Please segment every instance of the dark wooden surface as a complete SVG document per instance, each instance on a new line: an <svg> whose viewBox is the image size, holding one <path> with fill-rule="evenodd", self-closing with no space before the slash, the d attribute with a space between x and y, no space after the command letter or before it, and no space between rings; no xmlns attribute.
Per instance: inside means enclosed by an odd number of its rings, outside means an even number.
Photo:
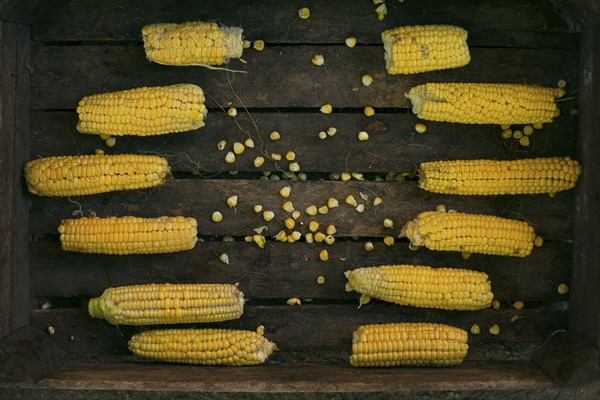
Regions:
<svg viewBox="0 0 600 400"><path fill-rule="evenodd" d="M28 264L28 211L26 206L21 176L21 167L29 157L29 112L30 102L28 65L30 61L29 44L30 27L8 22L0 21L0 80L1 86L0 99L0 139L3 144L0 149L0 219L0 338L28 324L29 297Z"/></svg>

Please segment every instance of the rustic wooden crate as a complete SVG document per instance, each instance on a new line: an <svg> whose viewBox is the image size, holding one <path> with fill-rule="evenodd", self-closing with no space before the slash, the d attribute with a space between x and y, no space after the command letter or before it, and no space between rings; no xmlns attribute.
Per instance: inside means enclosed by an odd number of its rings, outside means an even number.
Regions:
<svg viewBox="0 0 600 400"><path fill-rule="evenodd" d="M558 11L571 17L568 24L547 1L388 1L389 15L378 23L370 1L311 2L312 17L307 21L296 19L296 10L306 2L250 1L193 2L130 1L126 2L20 1L3 1L0 22L1 51L0 146L2 213L0 217L0 352L2 388L15 383L27 388L50 389L235 392L367 392L540 389L598 378L599 312L598 289L599 231L599 166L593 155L599 151L600 53L592 51L600 38L597 11L592 3L562 2ZM103 144L75 132L77 102L83 95L144 85L183 83L198 83L208 93L211 110L205 129L157 138L119 138L115 152L155 152L167 155L174 168L174 178L161 188L76 198L71 200L38 198L26 193L20 169L28 159L49 155L89 153ZM262 323L281 350L262 367L230 369L142 363L127 355L126 341L138 328L112 326L87 316L86 301L106 287L147 282L237 282L250 300L243 318L219 326L251 329ZM412 133L416 118L406 110L405 89L427 81L523 82L554 86L559 79L567 80L570 100L560 102L562 115L533 136L533 145L525 149L500 139L498 127L429 123L426 135ZM503 196L467 199L421 192L415 181L375 182L373 178L394 171L414 173L415 165L425 160L486 157L507 158L558 155L577 157L585 167L576 190L555 196ZM308 181L289 181L297 208L322 203L330 195L380 195L385 203L359 214L346 206L318 219L322 224L335 223L338 229L328 264L317 260L321 245L268 243L264 251L241 240L261 223L250 209L256 203L278 210L281 201L277 194L284 181L262 181L252 163L256 151L247 150L234 165L226 164L216 146L217 140L237 141L247 131L266 153L294 150ZM357 309L357 293L345 293L343 271L354 267L398 262L464 266L488 272L503 309L467 313L420 310L377 303ZM459 255L409 250L406 241L384 247L382 219L391 216L398 224L441 202L455 209L528 219L547 242L525 260L477 255L464 262ZM191 251L173 255L117 257L68 254L60 251L55 226L77 210L103 216L180 214L197 217L204 242ZM484 332L470 338L471 352L463 366L445 369L352 369L347 362L352 331L361 323L416 320L439 321L466 328L477 322ZM147 22L215 19L243 27L249 40L264 39L268 45L264 52L244 51L246 65L234 60L228 67L246 70L247 74L161 66L146 62L139 36L140 27ZM385 75L379 35L383 29L403 24L453 23L468 28L473 61L465 68L403 77ZM333 171L361 171L370 179L346 182L319 180ZM510 301L526 301L520 319L511 323ZM329 126L338 127L338 134L324 142L315 134ZM232 193L241 196L237 210L228 210L223 201ZM293 308L284 303L292 295L315 300ZM221 111L231 105L239 108L238 126ZM359 77L368 71L376 80L371 88L362 88ZM210 223L210 213L218 208L226 215L223 224ZM315 52L325 55L326 67L312 66L310 59ZM284 170L288 164L267 162L259 171ZM368 143L357 142L355 133L365 128L372 134ZM352 50L342 44L347 36L357 36L361 44ZM571 284L569 296L560 296L555 289L562 281ZM329 101L336 109L332 115L319 114L318 107ZM486 328L497 322L502 328L501 336L488 335ZM362 106L374 106L378 113L370 119L362 115ZM367 253L362 249L365 241L374 240L377 250ZM273 129L283 133L278 143L266 139ZM227 251L232 265L219 263L218 254ZM280 222L268 223L270 233L279 231ZM314 283L319 274L328 278L325 286ZM49 310L40 308L46 300L55 305ZM236 237L235 242L222 242L223 235ZM47 326L54 326L56 334L49 336Z"/></svg>

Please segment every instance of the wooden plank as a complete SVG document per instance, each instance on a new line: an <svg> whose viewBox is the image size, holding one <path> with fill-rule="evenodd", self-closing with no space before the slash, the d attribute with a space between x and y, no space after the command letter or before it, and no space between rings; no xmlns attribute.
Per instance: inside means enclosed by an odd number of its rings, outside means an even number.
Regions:
<svg viewBox="0 0 600 400"><path fill-rule="evenodd" d="M433 209L440 203L462 212L497 215L503 217L530 221L537 233L547 240L570 241L572 225L571 206L572 192L560 192L553 199L546 195L530 196L485 196L481 197L438 195L421 190L414 181L392 182L354 181L274 181L207 179L175 179L162 186L151 190L135 191L78 197L75 204L64 198L50 198L32 197L30 232L35 233L56 233L56 228L62 219L71 218L80 205L86 216L93 211L99 216L122 215L154 216L178 214L197 218L200 235L237 236L253 235L256 227L267 225L269 229L266 236L273 236L284 227L283 222L290 214L282 209L283 203L289 200L303 214L297 221L299 232L305 233L310 220L317 220L325 231L327 224L334 224L337 229L336 237L381 237L398 234L404 223L415 218L418 213ZM328 214L311 217L305 211L309 205L323 206L331 196L337 198L341 206L332 209ZM262 204L265 210L273 210L276 218L268 223L252 210L255 204ZM361 213L344 201L348 195L353 195L357 201L365 205L365 211ZM238 206L234 209L226 206L226 198L238 194ZM222 223L212 223L211 214L218 209L224 216ZM285 186L290 186L292 193L287 199L281 197L278 190ZM392 228L384 228L383 218L391 218L396 225ZM374 207L373 200L378 195L384 203ZM532 199L539 203L539 207L528 207ZM368 196L364 201L361 195Z"/></svg>
<svg viewBox="0 0 600 400"><path fill-rule="evenodd" d="M575 206L574 252L573 256L571 304L574 310L570 318L570 328L580 334L597 348L600 348L600 302L598 298L600 287L600 275L598 264L600 257L600 195L600 169L597 158L600 148L600 55L596 49L600 36L600 28L596 26L586 26L582 33L582 86L579 93L581 106L580 117L580 131L578 145L578 155L587 168L578 185Z"/></svg>
<svg viewBox="0 0 600 400"><path fill-rule="evenodd" d="M573 88L577 87L577 66L578 52L573 50L490 48L473 48L471 64L461 68L399 77L386 74L381 48L377 46L363 46L352 49L342 46L296 46L268 47L262 52L249 52L245 58L248 64L232 61L230 68L247 71L247 74L208 70L204 68L176 68L150 63L145 59L142 45L112 46L39 46L34 46L32 86L33 108L38 109L75 109L77 102L85 95L146 85L165 85L187 82L201 85L210 100L206 103L211 107L241 106L239 99L248 107L309 107L317 109L324 103L331 103L335 108L364 106L383 107L407 107L407 101L402 94L412 86L430 81L446 82L451 81L525 83L553 86L561 79L566 79ZM322 53L326 60L327 70L309 63L314 53ZM360 79L366 71L374 77L374 83L368 88L362 86Z"/></svg>
<svg viewBox="0 0 600 400"><path fill-rule="evenodd" d="M0 3L0 20L13 22L19 24L31 26L37 23L46 13L55 2L54 0L2 0Z"/></svg>
<svg viewBox="0 0 600 400"><path fill-rule="evenodd" d="M122 137L117 140L116 153L150 153L166 156L174 171L199 173L203 176L210 176L216 171L275 171L288 168L288 161L276 163L269 158L272 153L284 154L291 149L295 152L302 171L308 172L355 171L366 173L384 173L390 171L414 172L418 163L431 160L484 158L505 159L558 156L575 156L577 125L577 115L562 115L531 136L531 145L525 149L514 140L501 139L501 127L491 125L474 125L427 122L427 134L416 134L413 129L417 118L411 114L377 112L374 117L368 118L360 112L325 115L317 112L310 114L297 112L247 113L240 110L235 123L220 112L210 112L206 127L194 132L148 137ZM71 154L91 154L98 148L110 151L96 135L80 135L75 129L78 119L76 112L51 112L37 111L32 114L32 133L31 158ZM237 156L234 164L224 162L225 153L217 150L219 140L226 140L230 148L236 141L243 142L248 136L252 137L256 147ZM318 132L331 126L336 127L336 135L325 140L318 139ZM370 140L362 142L357 140L357 133L362 130L369 132ZM261 168L255 168L253 161L259 155L267 159ZM267 136L275 130L281 133L281 140L271 141Z"/></svg>
<svg viewBox="0 0 600 400"><path fill-rule="evenodd" d="M29 89L29 73L26 68L29 61L29 27L7 22L0 22L0 80L2 87L0 95L0 139L4 145L0 147L0 191L1 195L0 234L0 339L28 324L29 303L28 288L28 219L27 207L24 200L21 173L20 169L27 159L29 151L29 108L30 104Z"/></svg>
<svg viewBox="0 0 600 400"><path fill-rule="evenodd" d="M212 324L179 325L183 328L196 327L217 327L254 330L258 325L264 325L266 337L275 342L282 353L306 351L342 350L349 354L353 331L361 324L375 323L428 321L449 324L467 330L474 324L479 324L482 334L470 336L469 342L473 353L477 354L477 347L486 343L521 343L542 342L556 330L566 327L566 311L557 311L542 307L528 308L518 312L507 308L498 310L491 309L472 312L453 312L410 308L378 303L357 308L355 304L316 304L304 303L300 306L289 306L282 302L278 305L255 305L251 303L246 305L244 315L238 320ZM128 355L127 342L132 335L153 327L111 326L103 320L90 318L85 309L58 309L54 310L34 310L31 316L32 326L45 331L50 325L56 330L51 339L54 344L66 350L71 357L86 357ZM487 329L494 324L501 326L501 334L497 336L491 335ZM514 322L509 321L516 314L522 317ZM469 355L468 360L476 359Z"/></svg>
<svg viewBox="0 0 600 400"><path fill-rule="evenodd" d="M270 43L342 43L346 37L354 36L366 44L381 43L380 31L401 25L442 23L460 25L469 31L469 44L473 46L494 44L523 47L552 45L547 39L558 33L566 34L567 26L555 13L547 2L537 0L521 1L507 1L492 5L482 0L466 3L454 0L441 2L430 0L400 4L388 3L388 14L383 21L378 21L374 10L376 6L368 2L339 0L310 4L311 16L309 20L299 20L297 14L300 4L276 2L236 1L205 2L183 1L174 6L158 1L137 1L122 3L90 1L84 3L60 2L34 29L34 40L57 41L84 40L140 40L140 29L144 24L158 22L180 22L188 20L216 20L223 24L243 27L247 40L262 39ZM530 33L543 33L531 41ZM93 19L83 19L80 15L94 15ZM505 32L511 34L511 38L502 36Z"/></svg>
<svg viewBox="0 0 600 400"><path fill-rule="evenodd" d="M57 343L53 341L45 330L40 330L30 326L26 326L13 332L7 336L0 340L0 381L2 384L9 383L34 383L45 377L64 363L67 358L67 353L61 349Z"/></svg>
<svg viewBox="0 0 600 400"><path fill-rule="evenodd" d="M556 291L559 283L568 282L570 246L548 244L522 259L493 256L474 255L468 260L463 260L459 254L422 250L411 252L406 243L398 243L390 248L377 240L374 251L366 252L360 242L337 242L331 246L301 243L288 244L268 242L263 250L254 245L242 242L211 242L199 243L194 250L175 254L140 256L107 256L61 252L58 242L41 242L31 245L31 292L38 297L70 297L84 295L100 295L106 287L157 282L184 283L240 283L240 288L248 298L265 299L298 297L302 298L358 300L358 293L346 293L344 271L360 267L403 263L441 266L464 267L484 271L489 275L496 298L502 301L536 301L567 300ZM330 258L326 263L319 260L318 254L325 246L328 250ZM230 259L230 265L223 264L218 258L225 251ZM321 275L326 278L326 284L318 285L315 280Z"/></svg>
<svg viewBox="0 0 600 400"><path fill-rule="evenodd" d="M333 392L406 392L451 390L455 391L472 390L520 390L549 388L553 383L539 368L529 361L467 362L460 366L451 368L433 368L355 369L343 363L281 363L271 362L259 367L227 369L227 374L221 368L156 364L149 363L72 361L39 383L40 387L118 390L150 390L190 392L244 392L248 393Z"/></svg>

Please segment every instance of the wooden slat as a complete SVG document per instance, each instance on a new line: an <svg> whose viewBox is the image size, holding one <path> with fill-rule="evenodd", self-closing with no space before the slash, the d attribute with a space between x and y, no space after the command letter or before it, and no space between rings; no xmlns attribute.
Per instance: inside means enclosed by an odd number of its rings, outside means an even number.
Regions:
<svg viewBox="0 0 600 400"><path fill-rule="evenodd" d="M564 329L566 322L566 312L541 308L527 308L519 312L508 309L495 310L491 309L473 312L454 312L401 307L380 303L363 306L359 309L353 304L324 305L304 303L300 306L290 306L283 303L279 305L246 305L244 315L238 320L212 324L181 325L182 328L217 327L254 330L258 325L264 325L266 337L275 342L281 352L286 352L339 349L349 352L353 331L361 324L375 323L428 321L449 324L467 330L474 324L479 324L482 334L470 336L469 342L475 354L475 348L484 342L507 343L542 342L555 330ZM50 325L56 330L51 340L54 344L68 351L70 356L87 357L106 355L130 355L126 343L132 335L142 330L162 327L111 326L103 320L90 318L85 309L59 309L54 310L37 310L32 312L32 326L45 331ZM487 329L494 324L501 326L501 335L495 336L490 334ZM509 321L517 313L521 318L513 322Z"/></svg>
<svg viewBox="0 0 600 400"><path fill-rule="evenodd" d="M175 171L194 172L209 176L215 171L274 171L288 168L289 162L283 161L276 164L268 159L271 153L285 154L289 149L295 152L302 171L308 172L355 171L367 173L394 171L414 172L418 163L431 160L484 158L507 159L533 157L566 156L575 157L577 115L563 115L531 136L531 144L527 149L519 145L516 140L505 140L500 137L502 129L498 126L488 125L484 126L427 122L428 131L424 134L415 134L414 125L418 120L413 114L378 113L372 118L365 117L362 112L325 115L318 113L246 113L240 110L237 119L238 125L221 113L211 112L206 122L208 126L193 132L151 137L119 137L114 151L119 153L146 152L166 156ZM32 135L31 158L71 154L92 154L97 147L110 151L97 136L79 134L75 128L78 118L76 112L51 112L37 111L32 114ZM256 146L236 157L236 162L230 165L224 161L226 151L218 151L216 145L221 140L227 140L229 150L236 141L243 142L247 135L252 136ZM318 132L332 126L339 132L333 137L323 140L317 139ZM362 130L369 132L370 140L362 142L357 140L357 133ZM268 160L258 169L254 167L253 160L260 155ZM269 134L275 130L281 133L281 140L269 141Z"/></svg>
<svg viewBox="0 0 600 400"><path fill-rule="evenodd" d="M484 196L480 197L439 195L420 190L414 181L394 182L352 181L284 181L175 179L160 187L147 191L129 191L91 196L78 197L75 204L64 198L50 198L32 197L30 231L34 233L57 233L56 229L62 219L70 218L80 205L86 216L93 210L98 216L125 215L134 215L146 217L178 214L196 218L198 222L200 235L239 236L254 234L253 229L265 225L270 228L266 235L274 235L283 228L283 221L291 215L282 209L283 203L289 199L302 214L297 221L299 232L308 232L307 226L303 227L299 223L308 224L310 220L317 220L324 230L328 224L336 225L338 237L397 235L405 222L414 219L418 213L433 209L440 203L462 212L497 215L507 218L527 220L533 225L537 233L547 240L570 241L573 217L569 208L572 200L572 192L560 192L553 199L546 195L528 196ZM325 215L309 216L304 210L313 203L318 207L325 205L330 197L336 197L341 205ZM268 223L252 210L255 204L262 204L265 210L273 210L277 217ZM343 200L349 195L353 195L357 201L365 205L365 211L361 214ZM238 204L235 209L227 207L226 198L238 194ZM221 223L212 223L211 214L218 209L225 217ZM290 185L292 193L288 199L280 197L279 189ZM395 223L394 228L385 228L382 222L384 218L391 218ZM382 197L383 203L377 206L372 204L376 196ZM539 207L529 207L533 200ZM361 194L369 197L364 201Z"/></svg>
<svg viewBox="0 0 600 400"><path fill-rule="evenodd" d="M229 72L229 82L225 72L208 70L204 68L177 68L150 63L146 60L142 46L34 46L33 53L32 99L34 109L74 109L81 97L94 93L125 89L137 86L167 85L186 82L200 84L210 99L208 106L242 106L234 93L249 107L318 107L327 102L336 107L372 106L377 107L407 107L407 101L402 94L412 86L430 81L446 82L451 81L525 83L553 86L561 79L566 79L575 89L578 80L577 69L578 52L574 50L521 49L499 48L472 48L472 62L463 68L400 77L386 74L382 55L383 50L380 46L359 47L352 49L342 46L296 46L268 47L262 52L249 52L245 57L247 64L232 62L229 68L246 70L247 74ZM313 65L310 60L315 53L323 54L326 60L327 69ZM374 82L368 89L362 86L360 79L366 71L373 76Z"/></svg>
<svg viewBox="0 0 600 400"><path fill-rule="evenodd" d="M35 296L66 297L85 295L100 295L105 287L158 282L183 283L240 283L240 288L248 298L268 299L273 298L287 299L291 297L326 299L358 299L358 293L346 293L344 271L360 267L402 263L441 266L464 267L484 271L489 275L496 298L502 301L530 301L567 300L556 292L559 284L568 281L570 245L547 245L533 251L532 255L522 259L493 256L474 255L468 260L463 260L459 254L431 251L424 249L415 252L408 250L408 243L397 243L391 248L378 241L373 252L365 252L362 243L338 242L331 246L301 243L268 243L263 251L255 245L242 242L224 243L207 242L198 244L194 250L175 254L139 256L105 256L61 252L58 242L33 244L31 251L31 290ZM330 258L326 263L319 260L317 253L327 246ZM223 264L218 258L224 251L230 257L230 265ZM322 274L326 279L326 284L318 285L315 280Z"/></svg>
<svg viewBox="0 0 600 400"><path fill-rule="evenodd" d="M2 90L0 94L0 139L4 145L0 147L0 190L2 202L0 218L0 338L26 325L28 321L27 311L29 307L28 255L27 251L28 233L27 227L28 217L22 189L21 167L28 158L29 148L29 73L26 68L29 61L29 27L9 22L0 22L0 81Z"/></svg>
<svg viewBox="0 0 600 400"><path fill-rule="evenodd" d="M271 363L258 367L228 369L225 374L222 368L141 363L72 361L40 383L41 387L118 390L149 390L195 392L205 391L214 392L277 393L302 392L307 393L320 392L406 392L452 390L520 390L549 388L553 383L539 368L529 361L468 362L453 368L433 368L355 369L343 363Z"/></svg>
<svg viewBox="0 0 600 400"><path fill-rule="evenodd" d="M30 26L36 24L46 13L55 2L54 0L0 0L0 20L13 22L19 24Z"/></svg>
<svg viewBox="0 0 600 400"><path fill-rule="evenodd" d="M223 24L241 26L248 40L262 39L271 43L342 43L347 36L354 36L364 43L381 43L380 31L401 25L442 23L460 25L469 31L469 45L545 46L556 45L551 39L566 35L567 27L546 3L538 0L520 1L505 1L490 7L489 3L481 0L465 3L457 0L440 2L431 0L398 4L391 2L387 5L389 13L383 21L378 21L374 10L376 6L369 2L340 0L314 3L266 1L233 1L207 2L185 1L172 5L157 1L129 1L125 4L89 0L81 5L64 0L56 4L51 13L35 27L34 36L36 40L56 41L77 40L140 40L140 29L144 24L158 22L181 22L189 20L216 20ZM311 19L304 21L298 19L297 10L304 5L311 6ZM93 15L93 18L81 18L81 15ZM516 8L520 16L515 18Z"/></svg>
<svg viewBox="0 0 600 400"><path fill-rule="evenodd" d="M572 273L573 287L571 298L574 311L570 318L570 327L598 348L600 347L600 302L598 296L600 277L598 262L600 258L600 196L600 169L597 157L600 150L600 54L596 49L600 36L600 28L596 26L585 26L582 35L582 43L583 61L581 75L583 84L579 95L581 104L578 154L587 167L579 183L575 206L576 214L574 236L575 243Z"/></svg>

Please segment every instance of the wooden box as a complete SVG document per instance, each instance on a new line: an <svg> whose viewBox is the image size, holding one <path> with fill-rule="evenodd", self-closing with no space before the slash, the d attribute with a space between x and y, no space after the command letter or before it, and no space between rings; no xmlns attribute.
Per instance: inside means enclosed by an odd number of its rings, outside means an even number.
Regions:
<svg viewBox="0 0 600 400"><path fill-rule="evenodd" d="M388 16L379 22L371 1L140 1L8 1L1 1L0 191L0 334L1 392L42 396L61 390L83 390L93 396L116 390L145 392L326 393L565 390L566 385L598 380L600 227L599 165L593 154L600 153L600 74L598 9L592 2L516 1L387 1ZM217 326L253 329L262 324L281 350L260 367L234 369L145 363L127 353L127 340L138 328L113 326L87 316L86 301L110 286L152 282L238 282L249 299L243 318ZM552 86L565 79L568 95L560 102L561 116L534 133L530 147L500 138L500 127L426 122L427 133L414 133L415 118L402 94L415 85L431 81L513 82ZM76 133L76 104L83 95L130 88L186 82L199 84L206 92L210 109L206 127L196 131L149 138L120 137L112 150L95 136ZM377 302L357 308L358 294L344 292L344 271L355 267L404 262L467 267L488 272L501 308L474 312L448 312L416 309ZM419 162L437 159L484 158L508 159L540 156L572 156L585 166L575 190L550 196L495 196L480 198L435 195L419 189L414 173ZM97 148L116 153L165 154L175 174L160 188L65 199L36 197L27 193L21 171L25 161L42 156L92 153ZM524 259L475 255L463 261L461 255L409 250L406 240L385 247L382 237L396 234L403 222L441 203L453 209L529 220L546 243ZM454 368L353 369L347 362L353 329L364 323L420 320L448 323L466 329L477 322L483 333L470 336L470 352L464 364ZM56 228L62 219L93 214L100 215L184 215L198 218L201 241L194 250L172 255L111 257L61 252ZM227 67L242 72L163 66L147 62L139 34L144 23L216 20L225 25L243 26L247 40L264 39L266 50L245 49L242 62L234 59ZM452 23L468 29L472 62L463 68L413 75L386 75L380 32L398 25ZM317 218L322 226L335 223L337 232L328 263L317 259L323 244L268 242L264 250L243 240L257 228L267 224L267 237L282 229L280 187L291 186L293 202L299 210L351 194L367 207L362 214L345 204ZM268 161L258 169L251 162L258 154L284 153L293 149L306 179L284 180L289 161ZM251 136L256 144L230 165L215 145L223 139L230 145ZM251 209L256 203L276 211L278 218L266 224ZM333 172L361 172L365 179L346 181L330 179ZM298 19L297 10L307 4L312 11L309 20ZM240 197L237 209L229 209L224 200L235 193ZM320 141L317 134L333 125L337 135ZM225 218L219 225L209 221L212 210L220 210ZM291 296L310 300L297 307L285 304ZM310 62L314 54L324 54L325 66L315 66ZM320 114L319 107L328 102L335 108L331 115ZM345 37L358 37L355 49L344 46ZM375 79L369 88L360 83L365 72ZM517 299L526 302L522 312L509 307ZM223 111L236 106L239 116L229 119ZM395 228L385 229L382 222L387 216L395 221ZM562 282L571 286L566 296L556 292ZM362 115L365 105L376 108L374 117ZM356 140L361 129L371 134L367 142ZM487 333L493 323L501 327L500 336ZM218 261L223 252L229 255L230 265ZM366 241L374 242L375 251L364 251ZM277 142L268 138L274 130L282 134ZM384 200L380 206L371 205L377 195ZM322 286L315 282L320 274L327 279Z"/></svg>

